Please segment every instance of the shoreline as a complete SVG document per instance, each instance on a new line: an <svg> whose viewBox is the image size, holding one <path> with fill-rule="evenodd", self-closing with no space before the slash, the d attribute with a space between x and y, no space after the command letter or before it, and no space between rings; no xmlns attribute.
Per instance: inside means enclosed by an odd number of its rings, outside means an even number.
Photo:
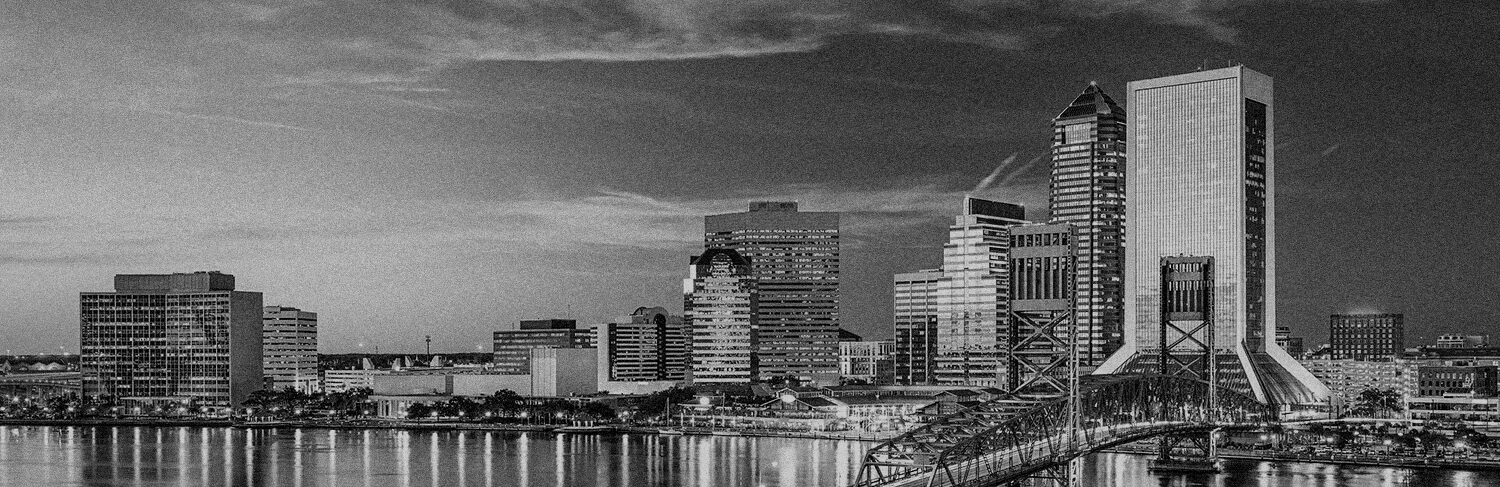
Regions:
<svg viewBox="0 0 1500 487"><path fill-rule="evenodd" d="M608 426L586 429L568 430L569 425L540 425L454 422L433 422L368 420L353 422L283 421L251 422L224 420L114 419L0 419L0 426L61 426L84 427L231 427L239 429L307 428L312 429L387 429L526 432L585 435L642 434L665 436L710 436L821 439L879 442L896 435L865 435L830 432L817 433L798 431L711 429L698 427ZM662 433L662 430L674 430L682 433Z"/></svg>
<svg viewBox="0 0 1500 487"><path fill-rule="evenodd" d="M1362 466L1416 469L1439 469L1452 468L1481 471L1500 471L1500 461L1490 461L1393 455L1324 454L1301 454L1286 452L1261 452L1250 450L1231 450L1219 449L1219 458L1226 459L1298 463L1311 463L1346 466ZM1098 452L1154 457L1155 452L1132 449L1112 448Z"/></svg>

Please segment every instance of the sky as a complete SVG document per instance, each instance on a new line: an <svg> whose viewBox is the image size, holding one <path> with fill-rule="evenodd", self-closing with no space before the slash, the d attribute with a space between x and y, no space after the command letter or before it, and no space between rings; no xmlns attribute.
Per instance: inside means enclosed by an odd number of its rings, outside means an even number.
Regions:
<svg viewBox="0 0 1500 487"><path fill-rule="evenodd" d="M938 266L946 230L966 193L1026 205L1031 219L1046 219L1048 122L1093 80L1121 103L1125 82L1240 63L1276 78L1277 320L1314 344L1324 341L1329 314L1356 311L1404 312L1409 345L1446 333L1495 333L1497 322L1497 154L1500 60L1488 42L1500 22L1500 6L1491 1L1231 0L326 0L81 2L0 0L0 338L0 348L16 353L77 351L79 291L111 291L113 274L219 270L236 276L239 289L264 292L265 303L318 311L323 352L418 352L429 334L434 351L488 351L490 332L526 319L564 316L595 324L649 305L681 310L681 284L707 214L743 211L750 200L797 200L805 211L842 211L844 326L874 339L891 336L891 274Z"/></svg>

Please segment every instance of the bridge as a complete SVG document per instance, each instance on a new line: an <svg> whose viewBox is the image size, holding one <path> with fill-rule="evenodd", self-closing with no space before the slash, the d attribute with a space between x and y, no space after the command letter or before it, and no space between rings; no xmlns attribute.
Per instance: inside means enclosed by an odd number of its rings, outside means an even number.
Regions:
<svg viewBox="0 0 1500 487"><path fill-rule="evenodd" d="M1077 393L1026 406L1014 400L998 400L943 418L877 445L866 454L855 485L861 487L908 486L948 486L981 487L1007 484L1068 463L1072 459L1116 445L1162 435L1208 431L1223 428L1261 428L1277 419L1275 410L1249 395L1184 376L1122 374L1089 377L1087 382L1078 384Z"/></svg>
<svg viewBox="0 0 1500 487"><path fill-rule="evenodd" d="M79 372L42 372L5 375L0 375L0 396L46 397L55 395L76 394L81 392L80 377Z"/></svg>

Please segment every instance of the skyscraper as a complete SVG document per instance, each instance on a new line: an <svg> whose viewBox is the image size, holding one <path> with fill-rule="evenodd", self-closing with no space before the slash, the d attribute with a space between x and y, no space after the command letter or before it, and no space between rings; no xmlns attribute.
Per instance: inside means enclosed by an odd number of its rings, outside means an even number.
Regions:
<svg viewBox="0 0 1500 487"><path fill-rule="evenodd" d="M1077 229L1077 317L1081 328L1080 363L1085 372L1100 363L1119 346L1123 314L1123 297L1126 163L1126 112L1092 82L1070 105L1053 120L1049 205L1051 222L1072 223Z"/></svg>
<svg viewBox="0 0 1500 487"><path fill-rule="evenodd" d="M1129 155L1124 303L1124 345L1101 366L1099 372L1143 372L1156 370L1165 318L1162 308L1165 257L1207 258L1212 267L1205 317L1212 339L1219 383L1276 404L1307 404L1327 397L1328 389L1274 343L1275 318L1274 239L1274 108L1271 77L1239 66L1130 82L1127 88L1131 116L1126 151Z"/></svg>
<svg viewBox="0 0 1500 487"><path fill-rule="evenodd" d="M732 249L748 260L757 279L759 301L757 343L760 375L767 378L787 376L833 385L838 384L839 274L839 214L832 212L799 212L795 202L752 202L748 212L706 216L705 221L705 248Z"/></svg>
<svg viewBox="0 0 1500 487"><path fill-rule="evenodd" d="M80 364L82 388L85 395L112 395L126 402L146 406L190 403L222 412L239 405L251 392L262 389L262 294L235 290L234 276L217 272L198 272L157 275L115 275L115 292L80 292Z"/></svg>
<svg viewBox="0 0 1500 487"><path fill-rule="evenodd" d="M894 321L893 380L900 385L923 385L932 384L937 334L937 292L938 282L942 274L937 268L909 273L903 273L894 275Z"/></svg>
<svg viewBox="0 0 1500 487"><path fill-rule="evenodd" d="M289 307L267 306L263 308L263 376L272 390L280 390L289 387L305 393L315 392L319 388L317 314Z"/></svg>
<svg viewBox="0 0 1500 487"><path fill-rule="evenodd" d="M1007 318L1009 283L1007 256L1010 226L1025 223L1024 207L965 196L961 213L949 230L949 239L943 249L942 275L937 281L937 355L935 361L935 382L944 385L1000 387L1005 379L1004 328Z"/></svg>
<svg viewBox="0 0 1500 487"><path fill-rule="evenodd" d="M692 381L698 383L723 382L751 382L759 378L756 349L758 310L757 280L750 261L732 249L708 249L702 255L691 258L690 277L684 280L685 312L691 331L690 375Z"/></svg>
<svg viewBox="0 0 1500 487"><path fill-rule="evenodd" d="M1364 313L1362 314L1336 314L1330 316L1330 342L1332 358L1364 360L1374 358L1387 358L1400 356L1404 351L1404 324L1403 315L1398 313Z"/></svg>

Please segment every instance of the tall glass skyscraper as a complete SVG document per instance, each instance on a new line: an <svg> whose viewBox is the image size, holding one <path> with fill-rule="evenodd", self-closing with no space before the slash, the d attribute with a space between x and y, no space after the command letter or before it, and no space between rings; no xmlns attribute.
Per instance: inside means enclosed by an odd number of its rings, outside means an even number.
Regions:
<svg viewBox="0 0 1500 487"><path fill-rule="evenodd" d="M731 249L708 249L702 255L691 258L690 277L684 280L685 313L691 332L690 373L694 383L724 382L753 382L759 378L756 349L758 321L758 284L750 261Z"/></svg>
<svg viewBox="0 0 1500 487"><path fill-rule="evenodd" d="M1308 404L1326 398L1329 390L1271 340L1275 331L1274 220L1274 108L1271 77L1239 66L1130 82L1127 87L1130 116L1126 151L1129 155L1124 302L1124 344L1098 371L1154 372L1161 348L1163 257L1211 257L1213 264L1209 318L1219 383L1277 404Z"/></svg>
<svg viewBox="0 0 1500 487"><path fill-rule="evenodd" d="M1098 365L1119 346L1123 317L1123 298L1126 168L1126 116L1124 110L1092 82L1069 106L1054 119L1051 155L1052 166L1049 187L1049 207L1051 222L1072 223L1077 230L1075 249L1077 253L1077 317L1080 328L1080 362L1085 372Z"/></svg>
<svg viewBox="0 0 1500 487"><path fill-rule="evenodd" d="M733 249L749 261L759 289L757 348L760 375L765 378L790 376L826 385L838 385L840 270L839 214L834 212L799 212L795 202L752 202L748 212L706 216L705 221L705 248Z"/></svg>
<svg viewBox="0 0 1500 487"><path fill-rule="evenodd" d="M1010 236L1010 226L1025 223L1024 207L970 197L965 197L963 211L949 229L949 239L943 249L942 274L937 283L937 353L933 377L938 384L986 387L1002 387L1006 378L1004 345L1009 295L1009 266L1007 262Z"/></svg>

